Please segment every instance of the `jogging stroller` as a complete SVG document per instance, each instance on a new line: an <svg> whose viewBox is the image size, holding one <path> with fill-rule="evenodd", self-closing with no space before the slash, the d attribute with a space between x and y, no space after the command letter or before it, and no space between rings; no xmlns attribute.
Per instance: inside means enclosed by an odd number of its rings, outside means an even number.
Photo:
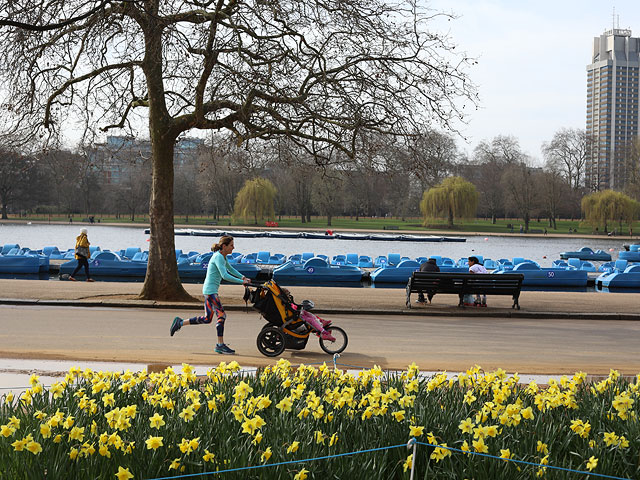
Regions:
<svg viewBox="0 0 640 480"><path fill-rule="evenodd" d="M281 355L285 349L300 350L305 348L310 334L313 333L319 336L319 332L312 324L320 324L336 339L333 341L319 338L320 346L324 352L332 355L344 351L348 343L348 338L345 331L314 315L309 311L315 306L311 300L305 300L300 304L296 304L288 291L278 286L275 281L271 280L263 284L250 284L247 288L245 294L245 300L250 301L268 323L264 325L257 337L257 347L263 355L271 357Z"/></svg>

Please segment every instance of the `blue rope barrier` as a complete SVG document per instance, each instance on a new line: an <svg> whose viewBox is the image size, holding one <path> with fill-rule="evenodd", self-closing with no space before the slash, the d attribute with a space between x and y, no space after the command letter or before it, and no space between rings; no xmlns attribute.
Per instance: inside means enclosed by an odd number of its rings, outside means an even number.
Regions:
<svg viewBox="0 0 640 480"><path fill-rule="evenodd" d="M466 451L452 447L437 445L416 441L417 445L422 445L441 448L442 449L458 452L465 454L481 456L508 462L511 462L543 468L547 468L586 475L595 476L617 480L632 480L627 478L595 473L596 472L583 471L554 466L514 459L507 459L493 455L478 452Z"/></svg>
<svg viewBox="0 0 640 480"><path fill-rule="evenodd" d="M216 475L224 473L271 467L290 464L297 464L305 462L309 462L359 454L402 447L407 447L407 444L401 444L399 445L394 445L344 453L340 454L296 460L281 462L273 464L268 464L243 467L212 472L206 472L173 476L169 477L155 477L146 480L166 480L208 475Z"/></svg>

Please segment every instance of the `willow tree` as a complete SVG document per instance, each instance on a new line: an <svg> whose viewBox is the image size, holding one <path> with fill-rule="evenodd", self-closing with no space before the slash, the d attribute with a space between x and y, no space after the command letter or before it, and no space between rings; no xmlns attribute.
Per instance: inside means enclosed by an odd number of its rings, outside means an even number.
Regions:
<svg viewBox="0 0 640 480"><path fill-rule="evenodd" d="M270 140L283 136L308 152L318 164L331 162L326 149L332 147L353 158L356 135L364 130L406 136L437 122L446 127L463 117L463 107L476 105L476 92L465 71L474 61L458 51L447 36L430 30L433 22L451 18L451 14L440 14L411 0L331 0L324 2L305 0L0 0L0 77L7 94L2 125L38 136L54 135L82 122L86 131L137 133L147 129L151 144L152 184L149 209L151 230L148 267L141 298L176 299L188 297L179 280L175 256L173 204L174 172L174 145L179 136L193 129L225 131L240 144L255 139Z"/></svg>
<svg viewBox="0 0 640 480"><path fill-rule="evenodd" d="M424 220L422 225L426 226L431 218L447 218L449 228L454 227L454 219L458 218L470 218L475 216L477 210L478 200L478 194L474 185L460 177L448 177L440 184L424 192L420 207Z"/></svg>
<svg viewBox="0 0 640 480"><path fill-rule="evenodd" d="M256 178L251 180L247 180L236 196L233 216L237 218L239 217L245 220L250 217L254 217L254 224L258 225L258 218L262 219L266 218L271 219L275 218L274 202L277 192L276 188L270 180L262 178Z"/></svg>
<svg viewBox="0 0 640 480"><path fill-rule="evenodd" d="M618 221L621 229L623 223L630 225L637 219L640 211L640 204L623 193L611 190L606 190L587 195L582 200L581 205L586 221L595 227L603 227L603 231L607 231L609 222L613 222Z"/></svg>

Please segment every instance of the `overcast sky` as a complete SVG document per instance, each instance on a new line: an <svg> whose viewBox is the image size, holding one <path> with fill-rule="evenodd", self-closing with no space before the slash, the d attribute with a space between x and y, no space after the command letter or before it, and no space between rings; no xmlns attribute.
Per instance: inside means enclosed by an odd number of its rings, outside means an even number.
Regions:
<svg viewBox="0 0 640 480"><path fill-rule="evenodd" d="M518 139L523 150L541 162L540 145L551 139L555 131L563 127L584 129L586 105L586 67L591 61L593 38L612 28L614 6L620 28L630 28L634 37L640 37L640 2L636 0L613 1L609 0L558 1L540 0L535 1L509 0L432 0L427 5L437 10L452 11L460 17L447 24L450 34L457 45L480 62L468 73L479 89L482 107L468 119L468 125L460 127L469 142L465 144L461 138L458 145L470 152L480 140L489 140L498 135L512 135Z"/></svg>

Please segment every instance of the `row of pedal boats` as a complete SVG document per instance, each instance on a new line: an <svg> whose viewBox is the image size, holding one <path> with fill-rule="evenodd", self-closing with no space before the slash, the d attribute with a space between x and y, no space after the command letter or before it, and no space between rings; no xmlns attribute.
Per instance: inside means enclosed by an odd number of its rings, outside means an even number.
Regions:
<svg viewBox="0 0 640 480"><path fill-rule="evenodd" d="M271 277L283 284L342 284L357 283L367 279L376 284L406 284L411 275L429 258L434 258L441 272L468 272L467 258L461 258L457 261L445 256L418 257L413 259L394 253L374 258L364 255L353 254L329 256L307 252L286 256L282 254L261 251L247 254L234 252L227 258L239 272L252 279ZM493 273L523 273L523 285L550 287L582 287L587 285L590 274L600 273L595 282L597 287L640 288L640 264L626 259L622 259L597 265L590 261L573 258L554 260L551 267L541 267L538 263L523 257L495 260L476 255L487 270ZM45 247L41 251L22 248L15 244L3 245L0 255L0 273L23 274L50 272L50 260L64 260L59 266L60 276L71 274L77 265L73 250L61 251L56 247ZM89 262L92 276L123 277L143 277L146 273L148 253L137 247L132 247L115 252L103 250L98 246L90 246L91 257ZM212 253L186 252L175 250L179 276L184 279L203 280ZM631 245L629 252L640 252L640 245Z"/></svg>
<svg viewBox="0 0 640 480"><path fill-rule="evenodd" d="M395 241L427 242L466 242L466 238L462 237L453 237L429 235L399 234L374 233L358 232L335 232L331 231L331 233L318 231L282 231L270 230L266 231L256 230L223 230L175 229L174 234L178 236L196 236L219 237L223 235L229 235L234 237L247 238L259 238L263 237L278 238L295 238L316 239L332 240L330 239L351 240ZM150 234L150 229L145 229L146 234Z"/></svg>

